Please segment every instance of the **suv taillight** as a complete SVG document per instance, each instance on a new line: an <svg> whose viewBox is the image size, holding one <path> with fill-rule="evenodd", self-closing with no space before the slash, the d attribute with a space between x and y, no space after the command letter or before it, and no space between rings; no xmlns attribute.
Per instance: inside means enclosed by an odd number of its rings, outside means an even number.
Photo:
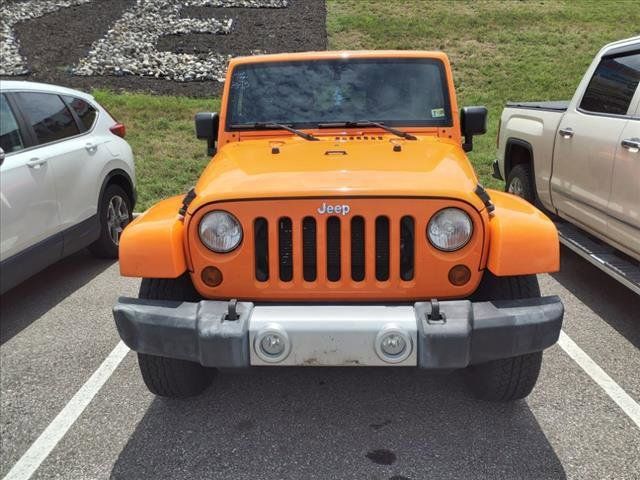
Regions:
<svg viewBox="0 0 640 480"><path fill-rule="evenodd" d="M124 138L126 134L126 129L125 125L120 123L117 123L111 127L110 130L113 134L118 136L122 138Z"/></svg>

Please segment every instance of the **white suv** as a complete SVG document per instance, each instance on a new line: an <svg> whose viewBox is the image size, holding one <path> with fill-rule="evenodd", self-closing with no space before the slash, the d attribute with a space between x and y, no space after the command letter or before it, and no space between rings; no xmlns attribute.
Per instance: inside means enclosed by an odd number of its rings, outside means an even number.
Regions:
<svg viewBox="0 0 640 480"><path fill-rule="evenodd" d="M120 232L131 220L136 197L134 164L131 148L124 139L125 127L116 120L88 94L66 88L29 82L0 81L0 226L1 238L0 261L0 294L54 262L85 247L100 257L117 258Z"/></svg>

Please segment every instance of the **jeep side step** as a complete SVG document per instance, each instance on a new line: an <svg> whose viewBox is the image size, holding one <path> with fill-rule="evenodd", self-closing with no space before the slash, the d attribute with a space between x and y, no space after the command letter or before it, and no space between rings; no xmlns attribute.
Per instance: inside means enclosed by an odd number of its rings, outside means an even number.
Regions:
<svg viewBox="0 0 640 480"><path fill-rule="evenodd" d="M614 248L597 240L593 237L567 222L561 221L556 221L555 223L558 230L560 242L597 267L636 293L640 295L640 263L630 258L619 252Z"/></svg>

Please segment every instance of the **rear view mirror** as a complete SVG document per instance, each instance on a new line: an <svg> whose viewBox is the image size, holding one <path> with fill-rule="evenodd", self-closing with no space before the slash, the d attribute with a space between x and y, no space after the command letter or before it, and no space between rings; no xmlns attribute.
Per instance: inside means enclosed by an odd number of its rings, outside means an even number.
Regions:
<svg viewBox="0 0 640 480"><path fill-rule="evenodd" d="M486 107L482 106L471 106L469 107L463 107L460 115L461 127L461 131L464 137L463 149L466 153L473 149L473 136L486 133L487 127L487 117L488 111Z"/></svg>
<svg viewBox="0 0 640 480"><path fill-rule="evenodd" d="M201 112L196 114L195 118L196 138L203 140L207 140L207 154L211 156L215 154L217 150L217 139L219 127L219 116L217 112Z"/></svg>

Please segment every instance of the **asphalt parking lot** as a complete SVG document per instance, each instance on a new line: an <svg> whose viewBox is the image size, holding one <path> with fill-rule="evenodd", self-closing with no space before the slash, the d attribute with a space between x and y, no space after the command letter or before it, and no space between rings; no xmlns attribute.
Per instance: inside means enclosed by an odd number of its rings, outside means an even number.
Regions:
<svg viewBox="0 0 640 480"><path fill-rule="evenodd" d="M171 401L154 398L143 385L133 353L127 353L95 395L84 398L88 405L69 429L56 432L62 437L40 464L32 478L96 479L101 478L143 479L202 478L257 479L261 478L382 479L636 479L640 478L640 428L601 386L558 344L546 352L539 384L528 400L509 405L478 402L467 394L459 375L434 375L411 369L266 369L248 374L221 374L212 388L195 400ZM118 295L136 295L138 280L119 278L117 265L80 253L55 265L1 298L0 390L2 478L18 463L20 472L28 471L23 455L47 443L41 435L61 411L68 412L78 400L78 392L120 342L109 310ZM574 342L615 382L631 407L640 401L640 298L570 252L563 249L562 273L539 277L544 294L560 294L566 307L564 333Z"/></svg>

